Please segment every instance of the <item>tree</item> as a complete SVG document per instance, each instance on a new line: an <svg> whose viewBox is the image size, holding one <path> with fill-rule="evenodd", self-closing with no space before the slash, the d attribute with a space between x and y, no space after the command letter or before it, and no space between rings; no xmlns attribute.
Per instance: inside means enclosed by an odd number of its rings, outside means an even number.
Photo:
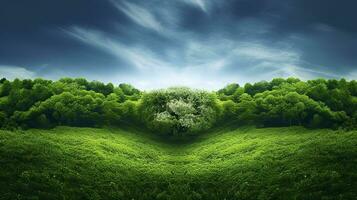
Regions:
<svg viewBox="0 0 357 200"><path fill-rule="evenodd" d="M222 120L225 121L232 121L237 119L237 104L231 100L227 100L229 101L223 101L221 107L222 105Z"/></svg>
<svg viewBox="0 0 357 200"><path fill-rule="evenodd" d="M0 84L2 84L8 79L4 78L1 78L0 80Z"/></svg>
<svg viewBox="0 0 357 200"><path fill-rule="evenodd" d="M240 102L240 98L244 93L244 88L239 87L239 89L238 87L234 93L233 92L232 99L233 101L238 103Z"/></svg>
<svg viewBox="0 0 357 200"><path fill-rule="evenodd" d="M11 90L11 85L10 81L6 80L3 80L2 84L0 86L0 97L8 96Z"/></svg>
<svg viewBox="0 0 357 200"><path fill-rule="evenodd" d="M250 95L246 93L245 93L241 95L240 99L240 103L237 104L236 109L237 114L237 118L240 122L247 123L249 124L253 122L257 115L256 114L257 108L256 103Z"/></svg>
<svg viewBox="0 0 357 200"><path fill-rule="evenodd" d="M125 101L126 99L125 95L121 88L120 87L116 87L115 89L114 87L114 94L116 95L117 99L117 101L121 103Z"/></svg>
<svg viewBox="0 0 357 200"><path fill-rule="evenodd" d="M355 80L353 80L349 83L348 88L348 89L351 95L356 97L357 95L357 81Z"/></svg>
<svg viewBox="0 0 357 200"><path fill-rule="evenodd" d="M319 82L321 83L316 82L312 82L314 83L312 87L307 91L307 95L311 98L317 101L323 101L328 98L329 94L328 95L328 90L326 84L321 81Z"/></svg>
<svg viewBox="0 0 357 200"><path fill-rule="evenodd" d="M285 79L281 78L274 78L270 83L270 88L275 89L282 85L283 84L287 82Z"/></svg>
<svg viewBox="0 0 357 200"><path fill-rule="evenodd" d="M125 95L131 96L137 94L141 93L140 92L140 91L132 86L133 85L123 83L119 85L119 88L123 91Z"/></svg>
<svg viewBox="0 0 357 200"><path fill-rule="evenodd" d="M249 83L245 84L244 89L245 92L250 95L253 96L258 93L260 93L271 89L270 84L266 81L261 81L259 82L258 82L254 84L253 85Z"/></svg>
<svg viewBox="0 0 357 200"><path fill-rule="evenodd" d="M218 94L223 94L227 96L233 95L234 92L240 87L239 84L235 83L231 83L233 84L228 84L227 86L222 89L218 90Z"/></svg>
<svg viewBox="0 0 357 200"><path fill-rule="evenodd" d="M213 94L198 90L193 90L186 88L171 88L164 90L159 90L150 92L143 95L141 103L139 107L139 112L142 116L144 122L152 131L168 135L178 135L183 136L189 134L194 134L212 127L213 123L216 121L219 114L219 107L216 100L218 98Z"/></svg>
<svg viewBox="0 0 357 200"><path fill-rule="evenodd" d="M113 93L114 88L113 84L110 83L105 85L105 84L98 81L93 81L88 84L88 89L94 91L98 93L100 93L106 96L106 95L110 95L108 94Z"/></svg>

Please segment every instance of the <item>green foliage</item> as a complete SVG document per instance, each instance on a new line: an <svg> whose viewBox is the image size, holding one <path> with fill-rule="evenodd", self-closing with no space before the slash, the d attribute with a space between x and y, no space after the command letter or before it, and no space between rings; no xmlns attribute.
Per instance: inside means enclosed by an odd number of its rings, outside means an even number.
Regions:
<svg viewBox="0 0 357 200"><path fill-rule="evenodd" d="M228 96L233 95L233 92L234 94L236 90L240 87L239 84L234 83L227 85L225 88L218 90L219 91L216 93L221 94Z"/></svg>
<svg viewBox="0 0 357 200"><path fill-rule="evenodd" d="M128 84L123 83L119 85L119 88L123 90L121 91L123 91L125 95L131 95L140 93L140 91L129 84Z"/></svg>
<svg viewBox="0 0 357 200"><path fill-rule="evenodd" d="M8 96L11 90L11 85L10 81L6 80L7 79L2 79L0 87L0 97Z"/></svg>
<svg viewBox="0 0 357 200"><path fill-rule="evenodd" d="M231 120L236 118L237 112L237 104L235 104L232 100L229 100L225 101L221 101L219 106L221 107L222 113L221 120L224 121L231 121Z"/></svg>
<svg viewBox="0 0 357 200"><path fill-rule="evenodd" d="M0 112L0 127L2 127L5 123L7 117L6 116L5 112L1 111Z"/></svg>
<svg viewBox="0 0 357 200"><path fill-rule="evenodd" d="M41 79L25 80L16 79L12 81L0 79L0 109L2 121L0 127L7 128L15 128L19 127L28 128L46 128L61 125L98 127L106 125L115 126L125 123L145 124L148 128L155 132L167 135L181 135L196 134L213 127L216 122L234 122L241 125L251 124L261 127L300 125L315 128L356 128L357 114L357 81L315 79L304 82L295 78L282 79L276 78L269 82L263 81L252 84L248 83L242 87L235 83L228 85L224 88L213 93L185 88L174 88L143 93L129 84L121 84L116 87L110 83L106 84L96 81L88 81L83 78L63 78L58 81L53 81Z"/></svg>
<svg viewBox="0 0 357 200"><path fill-rule="evenodd" d="M236 117L240 123L247 124L253 124L258 122L254 120L257 119L257 105L256 103L250 95L246 93L245 93L240 96L240 101L237 105L236 114L235 118Z"/></svg>
<svg viewBox="0 0 357 200"><path fill-rule="evenodd" d="M230 110L230 116L239 123L244 124L254 124L258 126L283 126L302 125L317 128L325 127L336 128L341 127L356 128L356 114L357 110L356 83L355 81L348 82L344 79L338 80L330 80L320 79L304 82L294 78L283 79L278 77L270 82L263 81L253 84L247 83L244 87L238 87L234 93L230 92L231 95L222 95L222 91L226 91L226 88L231 88L231 85L217 92L221 101L233 101L237 104L229 106L235 109L233 116Z"/></svg>
<svg viewBox="0 0 357 200"><path fill-rule="evenodd" d="M216 97L214 94L199 90L192 90L188 88L171 88L164 90L159 90L146 93L143 95L139 109L140 114L143 120L152 131L169 135L178 135L194 134L212 127L216 120L219 114L219 109Z"/></svg>
<svg viewBox="0 0 357 200"><path fill-rule="evenodd" d="M131 93L137 97L134 97L129 94L125 95L120 87L114 87L111 83L106 84L96 81L89 82L85 79L81 78L74 79L68 78L64 78L54 82L47 80L40 79L30 80L22 80L16 79L12 82L5 79L1 81L0 90L0 105L1 119L5 117L0 126L5 128L18 127L28 128L32 127L39 128L49 128L57 125L86 126L118 125L124 121L128 122L129 115L126 106L130 106L126 102L130 99L140 97L140 93ZM130 89L134 91L139 91L132 88Z"/></svg>

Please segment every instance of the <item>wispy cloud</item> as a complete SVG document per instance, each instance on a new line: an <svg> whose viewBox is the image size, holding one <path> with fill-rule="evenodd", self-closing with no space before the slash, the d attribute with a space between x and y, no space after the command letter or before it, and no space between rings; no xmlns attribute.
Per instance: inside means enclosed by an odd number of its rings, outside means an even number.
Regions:
<svg viewBox="0 0 357 200"><path fill-rule="evenodd" d="M356 32L350 17L327 21L325 13L319 12L316 3L298 4L275 2L263 3L258 0L125 0L98 0L92 3L73 5L69 12L56 12L50 1L43 1L42 6L48 10L48 20L37 21L37 15L29 16L25 24L17 23L10 9L14 6L1 5L10 12L5 13L5 20L12 26L1 30L7 37L0 37L1 64L14 66L0 66L0 76L15 77L28 77L39 76L54 79L64 76L80 76L103 81L124 82L128 81L139 87L146 88L164 87L177 84L197 87L218 88L232 81L242 83L269 79L279 76L297 76L303 79L320 77L333 78L345 77L356 80L357 59L353 52L357 52ZM64 1L58 1L58 9L66 9L69 4ZM28 6L28 12L36 12L38 5L34 3ZM25 25L31 35L18 32ZM40 63L47 63L49 67L40 67ZM342 16L345 12L341 9L338 13ZM86 12L75 12L84 8ZM63 27L61 31L52 27ZM19 63L23 63L25 67L18 67ZM41 31L37 30L41 24ZM79 40L83 45L78 45ZM331 5L325 5L326 9Z"/></svg>
<svg viewBox="0 0 357 200"><path fill-rule="evenodd" d="M71 36L89 45L96 47L105 51L115 56L121 60L125 60L130 63L137 69L142 70L159 70L168 67L172 67L170 64L160 59L156 58L153 52L143 47L133 47L127 46L107 36L103 33L98 31L85 29L78 27L72 27L64 31Z"/></svg>
<svg viewBox="0 0 357 200"><path fill-rule="evenodd" d="M120 2L120 3L114 0L111 0L112 4L120 11L122 12L137 24L150 29L160 32L164 29L163 28L161 24L152 13L143 7L141 7L138 5L124 1Z"/></svg>
<svg viewBox="0 0 357 200"><path fill-rule="evenodd" d="M357 70L353 70L350 74L347 75L347 79L352 80L357 80Z"/></svg>
<svg viewBox="0 0 357 200"><path fill-rule="evenodd" d="M102 32L78 27L73 27L64 30L67 34L82 42L107 52L115 56L119 60L124 60L137 70L135 77L118 75L116 79L129 82L143 89L149 89L179 85L184 85L199 88L205 88L216 89L223 86L229 82L235 82L244 83L250 81L268 80L277 76L284 77L296 76L305 79L319 77L336 77L331 73L310 68L310 63L309 65L302 60L299 52L291 48L276 47L272 47L256 41L244 42L222 39L205 40L201 41L190 38L183 39L182 42L186 44L183 49L175 49L181 56L172 58L166 57L143 46L135 46L125 45L118 40Z"/></svg>
<svg viewBox="0 0 357 200"><path fill-rule="evenodd" d="M271 47L268 47L258 43L251 42L247 43L243 43L238 46L234 51L234 54L238 56L250 59L257 61L258 60L263 61L287 63L294 63L299 61L300 59L300 54L290 49L279 49Z"/></svg>
<svg viewBox="0 0 357 200"><path fill-rule="evenodd" d="M16 66L10 66L0 65L0 77L4 77L8 79L12 79L19 78L21 79L34 78L36 77L36 73L25 68Z"/></svg>
<svg viewBox="0 0 357 200"><path fill-rule="evenodd" d="M282 64L278 66L275 65L271 63L266 64L273 69L270 72L265 74L265 78L264 76L259 77L262 79L268 80L277 77L286 77L284 78L291 77L297 77L304 80L312 79L322 77L332 78L336 78L341 77L335 74L317 70L315 70L294 65L295 64Z"/></svg>
<svg viewBox="0 0 357 200"><path fill-rule="evenodd" d="M195 6L196 6L202 10L202 11L207 13L208 12L207 3L208 0L185 0L185 2L186 2Z"/></svg>
<svg viewBox="0 0 357 200"><path fill-rule="evenodd" d="M82 42L107 52L115 56L120 60L124 60L129 63L138 71L135 77L129 76L123 76L119 73L116 78L114 74L111 78L132 83L138 87L144 89L152 89L160 87L164 87L180 85L190 86L198 88L214 88L223 87L225 83L224 80L230 80L224 77L219 81L216 76L218 71L224 67L227 61L223 58L216 56L210 60L205 56L210 56L207 52L202 59L200 58L189 58L185 63L180 66L176 65L176 60L167 61L164 59L160 58L153 52L143 47L135 47L127 46L99 31L85 29L78 27L72 27L63 31L67 34L76 39ZM193 54L190 56L198 56ZM212 51L211 56L214 54Z"/></svg>
<svg viewBox="0 0 357 200"><path fill-rule="evenodd" d="M290 48L284 48L270 47L262 45L258 43L249 43L240 46L234 50L235 55L243 59L247 59L253 61L256 63L252 66L251 70L257 72L264 71L264 69L269 72L264 74L264 73L259 76L263 79L267 79L277 77L289 77L293 76L305 79L310 79L318 77L322 77L335 78L340 76L331 72L319 70L316 68L317 66L303 60L301 57L300 53Z"/></svg>

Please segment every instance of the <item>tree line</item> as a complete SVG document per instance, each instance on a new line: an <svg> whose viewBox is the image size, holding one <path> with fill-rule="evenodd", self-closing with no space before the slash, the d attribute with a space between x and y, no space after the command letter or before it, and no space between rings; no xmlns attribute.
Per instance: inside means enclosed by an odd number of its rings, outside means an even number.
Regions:
<svg viewBox="0 0 357 200"><path fill-rule="evenodd" d="M344 79L336 80L317 79L304 82L296 78L287 78L289 79L276 78L269 82L263 81L252 84L248 83L242 87L237 84L231 84L222 89L217 92L219 99L223 102L226 118L235 118L239 123L246 124L254 124L260 126L284 126L301 125L314 128L330 128L347 127L352 128L356 126L357 121L357 83L355 80L349 82Z"/></svg>
<svg viewBox="0 0 357 200"><path fill-rule="evenodd" d="M98 126L119 124L120 122L131 119L137 102L141 96L141 91L128 84L121 84L116 87L112 83L106 84L96 81L88 82L86 79L80 78L73 79L69 78L64 78L57 81L39 79L31 80L26 79L22 80L16 79L12 82L5 79L0 80L0 126L3 128L12 128L16 127L27 128L50 128L58 125L79 126Z"/></svg>
<svg viewBox="0 0 357 200"><path fill-rule="evenodd" d="M355 128L357 123L357 84L356 80L348 81L344 79L336 80L319 79L306 81L302 81L296 78L276 78L269 82L263 81L252 84L248 83L243 86L233 83L215 92L210 92L185 88L172 88L143 92L128 84L121 84L116 86L95 81L88 81L82 78L65 78L55 81L40 79L28 80L16 79L12 81L2 78L0 82L0 127L5 129L18 128L50 128L58 125L99 127L104 126L119 126L124 123L133 123L137 125L144 125L153 132L157 133L175 135L195 134L225 122L230 122L242 125L254 125L262 127L299 125L314 128Z"/></svg>

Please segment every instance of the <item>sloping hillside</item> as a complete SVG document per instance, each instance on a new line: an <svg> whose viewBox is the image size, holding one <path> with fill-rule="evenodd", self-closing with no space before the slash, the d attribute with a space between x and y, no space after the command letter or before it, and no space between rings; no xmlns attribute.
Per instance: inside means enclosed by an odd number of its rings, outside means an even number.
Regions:
<svg viewBox="0 0 357 200"><path fill-rule="evenodd" d="M267 128L263 129L247 128L234 129L226 128L207 134L190 142L173 143L133 130L59 127L51 130L0 131L0 199L225 199L353 199L357 194L357 131L349 132L326 130L308 130L300 127L284 128Z"/></svg>

